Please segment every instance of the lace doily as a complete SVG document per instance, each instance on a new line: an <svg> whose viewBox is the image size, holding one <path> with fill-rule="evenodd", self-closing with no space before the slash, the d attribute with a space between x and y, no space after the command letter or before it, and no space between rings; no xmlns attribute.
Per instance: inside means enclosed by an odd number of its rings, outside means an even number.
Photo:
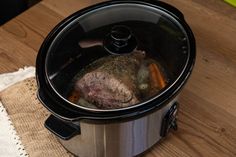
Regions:
<svg viewBox="0 0 236 157"><path fill-rule="evenodd" d="M1 102L0 103L0 156L7 157L22 157L29 156L25 150L15 129L8 115L6 110ZM35 76L35 68L33 67L26 67L22 69L18 69L20 70L12 73L0 74L0 91L12 85L17 82L21 81L27 78Z"/></svg>

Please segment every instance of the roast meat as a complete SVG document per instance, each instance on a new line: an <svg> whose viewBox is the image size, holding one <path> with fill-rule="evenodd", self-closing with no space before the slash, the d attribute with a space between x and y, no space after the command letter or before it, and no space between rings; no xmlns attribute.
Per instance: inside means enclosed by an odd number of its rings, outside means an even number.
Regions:
<svg viewBox="0 0 236 157"><path fill-rule="evenodd" d="M87 101L95 105L99 108L104 109L112 109L126 107L135 104L139 102L137 86L136 83L137 73L145 54L143 51L134 51L133 53L125 55L110 56L100 59L94 63L91 67L96 67L95 69L91 70L83 75L84 76L79 77L75 84L75 89L79 91L80 95Z"/></svg>

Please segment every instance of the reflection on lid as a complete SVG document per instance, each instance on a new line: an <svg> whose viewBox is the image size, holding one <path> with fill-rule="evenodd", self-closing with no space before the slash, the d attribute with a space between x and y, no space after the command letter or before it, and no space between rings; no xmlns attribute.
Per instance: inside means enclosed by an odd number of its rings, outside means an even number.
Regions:
<svg viewBox="0 0 236 157"><path fill-rule="evenodd" d="M108 25L112 23L117 23L125 21L131 21L136 20L145 22L158 23L159 19L161 16L154 8L147 6L136 4L135 5L131 4L118 4L120 5L108 6L102 9L106 11L101 11L100 9L94 10L88 13L81 17L80 21L81 27L82 25L84 32L88 32L95 29L95 28L102 27Z"/></svg>

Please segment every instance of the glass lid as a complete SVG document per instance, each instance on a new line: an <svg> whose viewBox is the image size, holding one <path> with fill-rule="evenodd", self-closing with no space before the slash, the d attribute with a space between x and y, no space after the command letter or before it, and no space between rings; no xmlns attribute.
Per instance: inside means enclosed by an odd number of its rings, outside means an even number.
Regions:
<svg viewBox="0 0 236 157"><path fill-rule="evenodd" d="M123 3L119 4L112 4L105 6L80 14L59 32L51 44L47 53L45 69L49 84L54 89L56 93L68 103L81 108L91 110L118 110L144 104L144 103L157 98L168 90L178 79L182 75L189 57L189 42L185 31L176 19L169 14L162 10L145 4Z"/></svg>

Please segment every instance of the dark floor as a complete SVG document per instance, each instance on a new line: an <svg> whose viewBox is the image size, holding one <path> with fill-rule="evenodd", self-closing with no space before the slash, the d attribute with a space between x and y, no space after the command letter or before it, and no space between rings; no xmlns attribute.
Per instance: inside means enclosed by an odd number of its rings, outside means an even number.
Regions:
<svg viewBox="0 0 236 157"><path fill-rule="evenodd" d="M0 25L1 25L5 23L16 16L29 8L40 1L41 0L0 0Z"/></svg>

